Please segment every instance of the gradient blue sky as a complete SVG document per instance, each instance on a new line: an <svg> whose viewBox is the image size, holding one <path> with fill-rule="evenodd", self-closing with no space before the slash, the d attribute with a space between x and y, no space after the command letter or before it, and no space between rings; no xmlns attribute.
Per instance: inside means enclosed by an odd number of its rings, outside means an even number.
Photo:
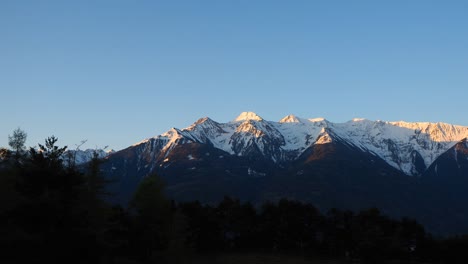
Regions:
<svg viewBox="0 0 468 264"><path fill-rule="evenodd" d="M253 111L268 120L277 120L291 113L303 118L324 117L333 122L344 122L355 117L363 117L373 120L440 121L468 126L467 104L468 90L468 1L332 1L257 1L251 0L171 1L40 1L2 0L0 4L0 84L2 111L0 130L0 146L7 146L8 135L19 126L29 134L27 145L32 146L42 142L47 136L54 135L59 138L59 144L73 147L85 138L89 141L83 148L109 145L113 149L121 149L141 140L164 132L172 127L185 128L201 117L208 116L219 122L231 121L242 111Z"/></svg>

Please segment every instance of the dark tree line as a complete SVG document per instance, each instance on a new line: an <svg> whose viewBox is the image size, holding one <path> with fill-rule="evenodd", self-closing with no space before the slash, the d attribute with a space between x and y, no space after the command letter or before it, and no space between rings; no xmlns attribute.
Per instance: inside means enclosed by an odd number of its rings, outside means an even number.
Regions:
<svg viewBox="0 0 468 264"><path fill-rule="evenodd" d="M44 145L39 144L38 148L30 148L28 152L18 152L19 147L12 153L6 153L1 161L0 170L1 201L0 208L0 247L3 252L2 257L14 261L21 262L27 260L34 262L59 260L81 261L93 259L100 254L99 250L105 242L105 234L109 224L107 220L111 208L102 200L103 185L99 185L96 180L99 176L92 168L98 165L100 161L95 157L89 164L89 168L85 174L76 168L64 167L62 157L67 147L57 147L57 138L51 137L46 139Z"/></svg>
<svg viewBox="0 0 468 264"><path fill-rule="evenodd" d="M209 205L198 202L175 203L164 196L164 183L155 175L150 175L141 183L127 209L106 203L106 181L100 174L99 165L103 162L97 155L83 168L67 165L62 160L67 147L57 147L57 138L51 137L45 140L45 144L25 151L21 144L16 144L13 150L1 149L0 157L0 263L41 263L45 261L52 263L190 263L190 255L220 252L252 252L289 253L314 256L324 256L362 263L384 263L391 260L410 263L426 262L443 263L465 263L468 258L468 237L462 237L434 240L417 221L409 219L394 220L380 213L377 208L354 212L333 209L324 214L310 204L284 199L274 203L266 203L257 207L248 202L226 197L216 205Z"/></svg>
<svg viewBox="0 0 468 264"><path fill-rule="evenodd" d="M281 200L276 203L265 203L258 211L249 203L242 203L227 197L216 206L201 205L197 202L179 204L180 208L188 220L187 241L199 250L240 250L270 252L293 252L308 255L318 255L372 263L378 261L395 259L402 260L421 260L425 258L430 240L421 225L410 219L393 220L383 215L376 209L365 210L356 214L350 211L330 210L326 215L322 214L312 205L290 200Z"/></svg>

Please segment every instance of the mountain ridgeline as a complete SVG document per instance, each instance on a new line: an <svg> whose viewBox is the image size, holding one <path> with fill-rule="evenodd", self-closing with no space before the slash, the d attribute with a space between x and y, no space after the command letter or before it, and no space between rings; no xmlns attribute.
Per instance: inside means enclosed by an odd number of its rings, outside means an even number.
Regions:
<svg viewBox="0 0 468 264"><path fill-rule="evenodd" d="M357 210L378 206L384 213L397 217L409 216L417 219L433 232L443 234L468 233L468 227L468 195L465 191L468 185L468 127L439 123L417 123L374 121L357 119L344 123L332 123L323 118L305 119L289 115L277 122L268 121L251 112L245 112L229 123L219 123L207 117L200 119L186 129L174 128L163 134L145 140L107 156L107 162L102 165L105 175L113 181L111 191L115 193L114 202L126 205L145 175L155 172L165 180L167 195L178 201L198 201L215 204L226 195L259 204L265 201L276 201L282 198L294 199L312 203L320 209L339 208Z"/></svg>

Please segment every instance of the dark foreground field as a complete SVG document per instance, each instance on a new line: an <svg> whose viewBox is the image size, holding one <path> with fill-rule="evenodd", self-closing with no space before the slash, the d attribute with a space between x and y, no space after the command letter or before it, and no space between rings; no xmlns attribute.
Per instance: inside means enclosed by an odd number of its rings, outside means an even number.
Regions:
<svg viewBox="0 0 468 264"><path fill-rule="evenodd" d="M236 264L240 263L245 264L278 264L282 263L299 264L343 264L347 262L329 259L325 259L309 258L297 256L284 255L268 254L240 253L232 253L230 254L221 254L214 256L201 256L190 260L184 263L209 264Z"/></svg>
<svg viewBox="0 0 468 264"><path fill-rule="evenodd" d="M356 262L342 260L321 258L299 256L283 254L253 253L220 253L218 254L203 255L183 254L176 256L157 258L151 263L158 263L189 264L281 264L285 263L290 264L337 264L360 263ZM124 260L122 259L115 262L119 264L136 264L140 262L134 262L130 260ZM164 259L164 261L160 260Z"/></svg>
<svg viewBox="0 0 468 264"><path fill-rule="evenodd" d="M144 263L160 263L183 264L429 264L426 262L412 261L390 260L365 261L357 259L344 259L296 255L292 254L257 253L230 253L204 254L189 254L172 255L169 257L159 256L155 256L154 260ZM118 259L114 263L119 264L137 264L142 263L129 260Z"/></svg>

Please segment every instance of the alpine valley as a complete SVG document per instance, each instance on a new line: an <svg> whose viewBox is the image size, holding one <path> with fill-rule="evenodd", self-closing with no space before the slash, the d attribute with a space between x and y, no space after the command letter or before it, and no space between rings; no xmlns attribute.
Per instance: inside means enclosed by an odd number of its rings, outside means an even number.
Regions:
<svg viewBox="0 0 468 264"><path fill-rule="evenodd" d="M345 123L332 123L323 118L305 119L289 115L277 122L267 121L252 112L244 112L231 122L219 123L207 117L200 119L185 129L173 128L165 133L142 141L122 150L109 154L102 166L104 175L112 181L111 189L113 202L127 205L142 178L152 173L156 173L165 180L167 195L177 201L187 201L198 200L205 203L216 203L226 195L259 204L265 201L275 201L282 198L295 199L311 203L323 211L333 208L357 210L376 206L384 213L394 217L412 217L424 224L428 230L437 234L468 233L468 127L439 123L418 123L375 121L355 119Z"/></svg>

